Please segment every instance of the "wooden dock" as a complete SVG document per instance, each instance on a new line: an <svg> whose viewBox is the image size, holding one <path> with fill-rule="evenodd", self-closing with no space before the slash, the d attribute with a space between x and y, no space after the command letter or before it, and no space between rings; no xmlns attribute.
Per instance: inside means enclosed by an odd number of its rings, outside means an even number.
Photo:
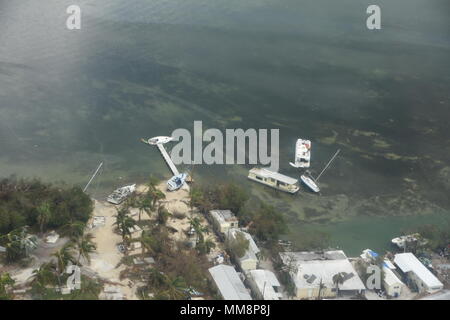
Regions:
<svg viewBox="0 0 450 320"><path fill-rule="evenodd" d="M163 157L173 174L174 175L179 175L179 172L164 147L163 144L158 144L155 146L157 146Z"/></svg>

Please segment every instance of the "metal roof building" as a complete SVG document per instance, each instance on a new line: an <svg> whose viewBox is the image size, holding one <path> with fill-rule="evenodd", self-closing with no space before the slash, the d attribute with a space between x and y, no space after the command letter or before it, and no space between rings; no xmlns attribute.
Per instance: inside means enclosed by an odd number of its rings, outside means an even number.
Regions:
<svg viewBox="0 0 450 320"><path fill-rule="evenodd" d="M276 291L276 287L277 288L281 286L279 282L274 273L269 270L258 269L249 271L249 280L252 284L252 288L257 292L258 296L264 300L279 300L282 298L282 294Z"/></svg>
<svg viewBox="0 0 450 320"><path fill-rule="evenodd" d="M208 270L212 277L214 281L224 300L252 300L251 296L241 280L238 274L232 266L220 264L209 269Z"/></svg>
<svg viewBox="0 0 450 320"><path fill-rule="evenodd" d="M339 291L343 294L353 294L360 293L365 290L365 286L361 280L343 251L337 249L336 251L318 252L290 252L280 253L280 257L285 265L296 266L291 272L291 276L297 290L297 297L301 299L318 297L320 292L321 297L331 297L337 295L336 285L334 278L338 273L343 277L343 281L339 285ZM325 287L325 290L320 290L321 285Z"/></svg>
<svg viewBox="0 0 450 320"><path fill-rule="evenodd" d="M401 253L395 255L394 262L399 268L402 272L406 274L415 282L417 286L419 291L423 291L432 292L443 289L443 284L411 253Z"/></svg>

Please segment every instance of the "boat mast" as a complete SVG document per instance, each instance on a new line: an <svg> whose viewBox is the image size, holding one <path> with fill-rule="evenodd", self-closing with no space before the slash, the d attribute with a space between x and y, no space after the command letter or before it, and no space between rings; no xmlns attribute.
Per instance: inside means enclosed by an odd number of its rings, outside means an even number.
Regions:
<svg viewBox="0 0 450 320"><path fill-rule="evenodd" d="M95 177L102 166L103 164L103 162L101 162L94 174L92 176L88 183L86 185L84 189L83 188L83 192L85 192L89 186L92 181Z"/></svg>
<svg viewBox="0 0 450 320"><path fill-rule="evenodd" d="M334 159L338 154L340 151L340 149L337 150L337 151L330 160L324 168L320 173L315 180L316 181L318 181L321 176L329 166Z"/></svg>

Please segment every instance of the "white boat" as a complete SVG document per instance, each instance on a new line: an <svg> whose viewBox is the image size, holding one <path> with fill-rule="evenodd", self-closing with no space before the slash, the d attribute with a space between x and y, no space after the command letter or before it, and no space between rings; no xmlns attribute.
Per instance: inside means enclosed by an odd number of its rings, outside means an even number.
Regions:
<svg viewBox="0 0 450 320"><path fill-rule="evenodd" d="M419 233L414 233L416 234L412 234L398 237L392 239L391 242L399 248L404 250L407 243L412 243L416 242L420 245L423 245L427 243L427 240L423 239Z"/></svg>
<svg viewBox="0 0 450 320"><path fill-rule="evenodd" d="M311 174L307 170L301 177L301 181L311 190L316 193L320 192L320 189L318 185L318 181L319 179L329 166L334 159L338 154L339 154L340 150L339 148L337 151L329 161L324 168L317 177L317 178L314 179Z"/></svg>
<svg viewBox="0 0 450 320"><path fill-rule="evenodd" d="M155 145L169 143L167 142L173 141L174 138L173 137L165 136L159 136L148 139L149 140L142 139L143 142L151 145Z"/></svg>
<svg viewBox="0 0 450 320"><path fill-rule="evenodd" d="M290 162L290 165L296 168L309 168L310 166L311 150L311 142L310 140L298 139L296 143L295 154L295 158L294 163Z"/></svg>
<svg viewBox="0 0 450 320"><path fill-rule="evenodd" d="M308 174L302 174L300 178L303 183L313 191L317 193L320 192L320 189L314 179Z"/></svg>
<svg viewBox="0 0 450 320"><path fill-rule="evenodd" d="M174 191L180 189L184 184L188 175L186 174L188 173L181 173L181 174L173 176L172 178L168 180L167 185L169 187L167 187L169 191Z"/></svg>
<svg viewBox="0 0 450 320"><path fill-rule="evenodd" d="M130 185L122 187L117 189L111 194L107 197L107 201L113 204L117 205L121 203L136 190L136 184L132 184L134 185Z"/></svg>
<svg viewBox="0 0 450 320"><path fill-rule="evenodd" d="M279 190L293 194L297 192L300 189L298 180L284 175L277 172L271 171L265 168L254 168L249 171L248 177L249 179L271 187Z"/></svg>

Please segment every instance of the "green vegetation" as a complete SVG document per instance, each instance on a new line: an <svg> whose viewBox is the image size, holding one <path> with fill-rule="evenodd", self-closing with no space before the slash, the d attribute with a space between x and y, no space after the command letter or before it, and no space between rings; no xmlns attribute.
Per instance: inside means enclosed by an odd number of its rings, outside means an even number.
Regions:
<svg viewBox="0 0 450 320"><path fill-rule="evenodd" d="M234 239L228 238L226 242L226 246L228 250L234 254L237 258L239 258L243 257L249 246L249 240L245 237L243 233L239 232L237 232L235 237Z"/></svg>
<svg viewBox="0 0 450 320"><path fill-rule="evenodd" d="M0 273L0 300L9 300L13 299L12 288L15 282L10 276L9 273Z"/></svg>
<svg viewBox="0 0 450 320"><path fill-rule="evenodd" d="M15 262L25 257L26 253L26 245L24 245L27 235L23 228L27 227L26 231L39 233L42 234L48 230L57 229L61 229L63 233L67 232L72 236L76 236L83 229L93 210L93 204L91 200L79 187L65 188L59 188L42 182L36 179L32 180L18 180L14 178L9 178L0 180L0 245L4 245L9 249L6 256L8 262Z"/></svg>

